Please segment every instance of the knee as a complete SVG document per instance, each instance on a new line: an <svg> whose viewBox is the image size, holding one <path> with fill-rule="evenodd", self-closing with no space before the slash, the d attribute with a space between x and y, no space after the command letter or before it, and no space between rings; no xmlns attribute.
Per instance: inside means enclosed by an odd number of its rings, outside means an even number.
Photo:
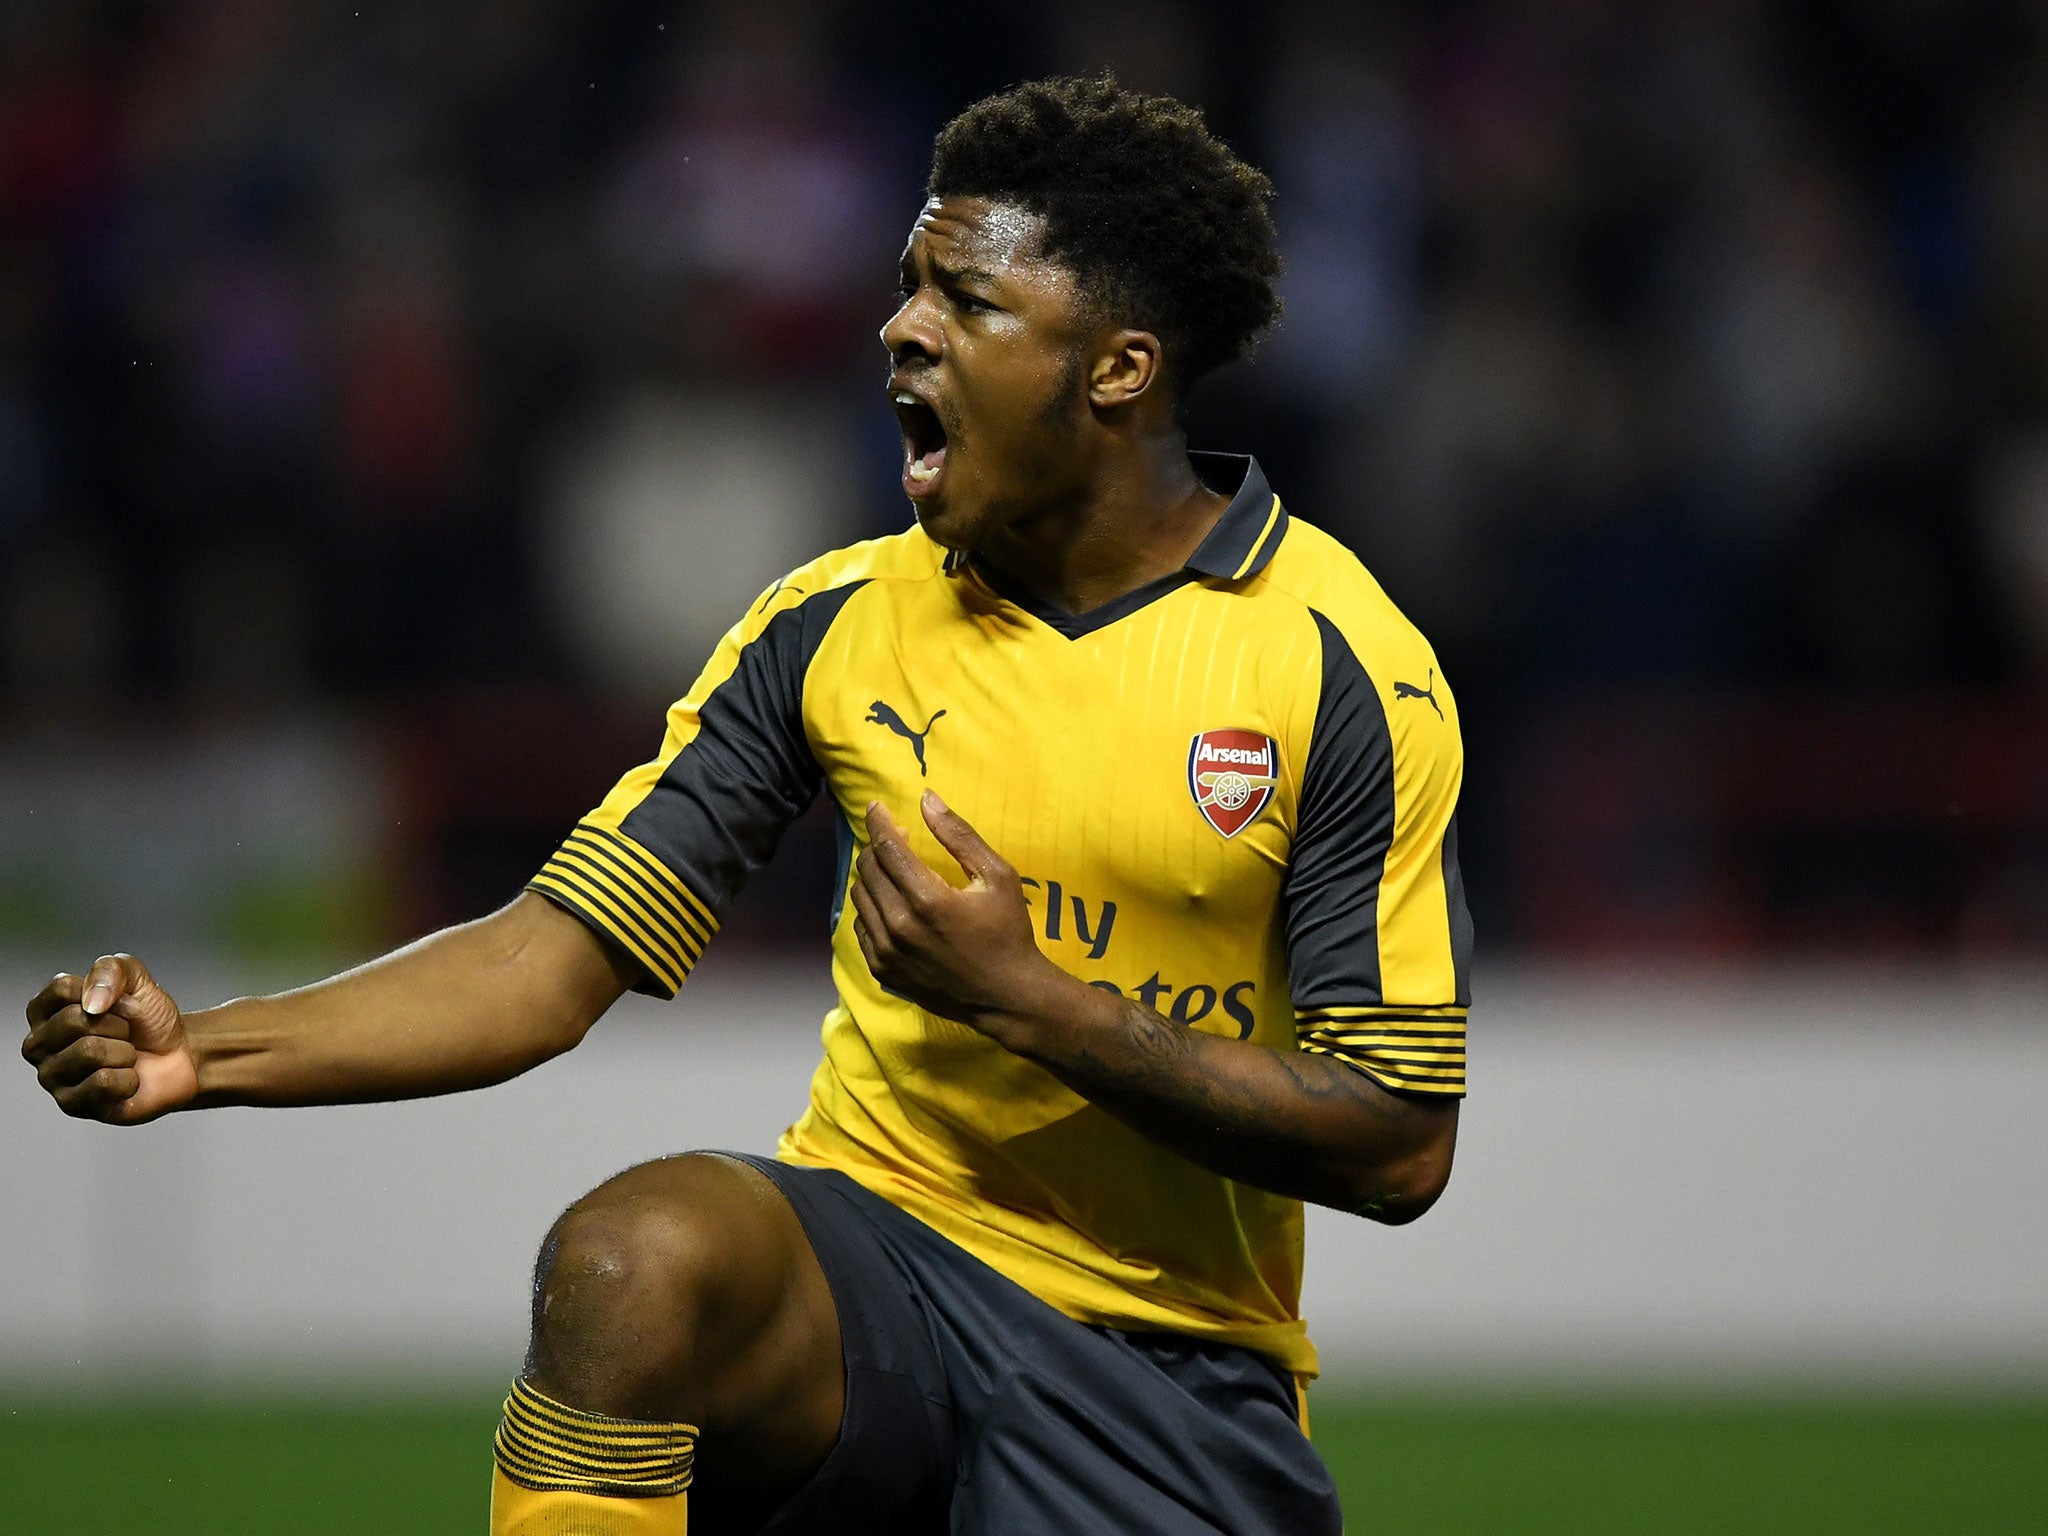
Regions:
<svg viewBox="0 0 2048 1536"><path fill-rule="evenodd" d="M531 1372L586 1404L618 1404L609 1410L632 1416L650 1401L685 1396L708 1363L707 1324L727 1311L735 1286L721 1209L730 1198L719 1169L679 1166L713 1160L678 1158L629 1170L576 1202L559 1218L544 1241L535 1275Z"/></svg>
<svg viewBox="0 0 2048 1536"><path fill-rule="evenodd" d="M709 1252L691 1211L663 1201L606 1199L595 1193L577 1202L559 1218L544 1241L536 1274L536 1322L555 1331L599 1325L637 1313L648 1314L646 1322L687 1310L708 1281Z"/></svg>

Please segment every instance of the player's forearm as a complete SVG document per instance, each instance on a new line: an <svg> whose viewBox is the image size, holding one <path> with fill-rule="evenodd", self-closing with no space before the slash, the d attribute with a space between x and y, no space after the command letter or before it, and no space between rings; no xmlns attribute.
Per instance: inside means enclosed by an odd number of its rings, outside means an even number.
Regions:
<svg viewBox="0 0 2048 1536"><path fill-rule="evenodd" d="M199 1073L199 1092L189 1107L243 1104L282 1106L411 1098L481 1087L506 1080L575 1045L627 983L616 959L577 921L530 893L493 916L437 933L375 961L308 987L272 996L245 998L183 1016Z"/></svg>
<svg viewBox="0 0 2048 1536"><path fill-rule="evenodd" d="M1395 1223L1412 1219L1432 1205L1449 1175L1457 1107L1418 1103L1384 1091L1358 1070L1325 1056L1282 1051L1184 1028L1135 1003L1077 983L1053 989L996 1036L1093 1103L1199 1165L1255 1187Z"/></svg>
<svg viewBox="0 0 2048 1536"><path fill-rule="evenodd" d="M889 812L877 802L868 808L869 846L855 861L851 894L856 942L878 982L935 1013L970 1024L1008 1049L1041 1065L1093 1103L1206 1169L1264 1189L1398 1223L1419 1215L1436 1199L1449 1175L1457 1107L1420 1105L1381 1090L1359 1071L1332 1060L1199 1033L1071 976L1037 948L1019 875L966 822L928 791L920 805L927 826L971 878L965 890L941 880L910 848Z"/></svg>

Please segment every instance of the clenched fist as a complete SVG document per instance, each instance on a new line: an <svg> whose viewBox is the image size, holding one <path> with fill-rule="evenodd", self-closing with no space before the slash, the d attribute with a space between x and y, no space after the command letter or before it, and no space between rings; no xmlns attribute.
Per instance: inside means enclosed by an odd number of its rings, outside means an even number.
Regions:
<svg viewBox="0 0 2048 1536"><path fill-rule="evenodd" d="M134 956L118 954L99 958L85 976L58 974L27 1006L29 1029L21 1054L36 1069L40 1083L67 1115L128 1126L149 1121L191 1100L198 1089L197 1069L176 1004Z"/></svg>

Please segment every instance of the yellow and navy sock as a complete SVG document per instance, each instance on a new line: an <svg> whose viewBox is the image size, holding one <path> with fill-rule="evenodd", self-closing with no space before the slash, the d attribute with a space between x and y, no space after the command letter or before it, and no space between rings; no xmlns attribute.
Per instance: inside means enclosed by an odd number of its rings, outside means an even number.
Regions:
<svg viewBox="0 0 2048 1536"><path fill-rule="evenodd" d="M583 1411L556 1402L519 1380L507 1398L496 1440L490 1532L495 1536L686 1536L686 1492L690 1486L697 1430L691 1425L622 1419Z"/></svg>

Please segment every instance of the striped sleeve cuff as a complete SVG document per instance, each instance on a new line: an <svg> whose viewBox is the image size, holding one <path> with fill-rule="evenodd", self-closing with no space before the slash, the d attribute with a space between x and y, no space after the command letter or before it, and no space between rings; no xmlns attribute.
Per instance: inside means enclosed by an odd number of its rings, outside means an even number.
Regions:
<svg viewBox="0 0 2048 1536"><path fill-rule="evenodd" d="M1451 1005L1423 1007L1378 1005L1305 1009L1297 1015L1298 1042L1303 1051L1330 1056L1368 1075L1383 1087L1404 1092L1459 1097L1465 1093L1466 1008Z"/></svg>
<svg viewBox="0 0 2048 1536"><path fill-rule="evenodd" d="M644 847L620 832L585 819L527 886L574 913L624 950L644 967L652 990L672 998L695 965L718 926L708 907Z"/></svg>

